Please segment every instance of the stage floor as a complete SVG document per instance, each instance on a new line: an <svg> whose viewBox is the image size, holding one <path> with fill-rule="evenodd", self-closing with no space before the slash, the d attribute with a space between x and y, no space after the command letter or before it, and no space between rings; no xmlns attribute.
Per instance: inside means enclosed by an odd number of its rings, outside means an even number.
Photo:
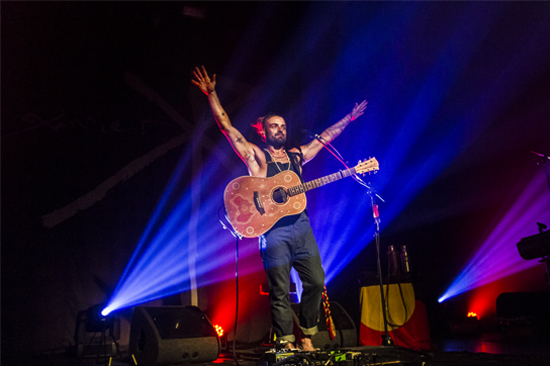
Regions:
<svg viewBox="0 0 550 366"><path fill-rule="evenodd" d="M532 366L548 366L550 358L550 339L538 337L507 339L499 333L462 337L448 338L436 341L434 350L429 352L416 352L396 347L352 347L352 351L362 351L372 357L356 363L329 362L328 365L360 366L367 365L390 365L457 366L461 365L470 366L484 365L515 366L519 365ZM126 348L120 348L120 354L111 359L103 357L92 357L78 358L60 350L59 352L37 355L11 355L2 350L2 366L92 366L103 365L120 366L135 365ZM257 345L247 345L237 344L235 350L239 366L256 366L265 354L266 349ZM230 341L229 350L224 350L218 359L213 362L191 364L199 366L237 365L233 357L232 346ZM319 364L324 366L324 362L313 362L309 365ZM317 359L310 354L310 359Z"/></svg>

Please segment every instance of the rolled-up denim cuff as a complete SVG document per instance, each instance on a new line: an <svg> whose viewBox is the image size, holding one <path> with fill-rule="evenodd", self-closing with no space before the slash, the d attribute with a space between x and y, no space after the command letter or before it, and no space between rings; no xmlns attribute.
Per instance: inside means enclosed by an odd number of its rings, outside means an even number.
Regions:
<svg viewBox="0 0 550 366"><path fill-rule="evenodd" d="M277 340L281 342L281 343L285 343L288 342L293 343L295 342L295 338L294 334L289 334L291 335L280 336L282 337L277 337Z"/></svg>
<svg viewBox="0 0 550 366"><path fill-rule="evenodd" d="M307 336L311 336L310 337L318 333L318 327L316 324L315 326L311 328L307 328L301 327L302 333Z"/></svg>

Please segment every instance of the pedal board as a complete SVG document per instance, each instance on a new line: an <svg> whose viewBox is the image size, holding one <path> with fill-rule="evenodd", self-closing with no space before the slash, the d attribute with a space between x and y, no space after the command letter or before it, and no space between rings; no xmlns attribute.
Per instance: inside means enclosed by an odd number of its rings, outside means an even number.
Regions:
<svg viewBox="0 0 550 366"><path fill-rule="evenodd" d="M311 352L305 352L298 349L286 349L278 351L273 349L264 353L258 362L256 366L285 366L292 365L315 366L350 366L373 365L377 362L378 354L371 352L360 352L348 350L323 351Z"/></svg>
<svg viewBox="0 0 550 366"><path fill-rule="evenodd" d="M425 365L427 360L432 356L394 346L378 347L366 346L342 349L312 352L306 352L296 349L288 349L280 350L272 349L264 353L262 357L258 360L257 366L376 366L389 365L394 366L398 365L419 366Z"/></svg>

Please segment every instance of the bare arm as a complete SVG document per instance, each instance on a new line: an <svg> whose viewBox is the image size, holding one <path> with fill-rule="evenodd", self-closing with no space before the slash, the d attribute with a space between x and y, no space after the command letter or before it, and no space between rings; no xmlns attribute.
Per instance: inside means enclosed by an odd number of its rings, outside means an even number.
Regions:
<svg viewBox="0 0 550 366"><path fill-rule="evenodd" d="M216 73L210 78L203 65L201 70L197 66L193 72L196 79L191 82L198 86L202 92L206 94L211 108L212 113L220 129L229 141L235 151L248 167L253 174L259 167L256 157L259 149L256 145L251 143L246 140L239 130L233 126L227 114L223 108L215 91L216 81Z"/></svg>
<svg viewBox="0 0 550 366"><path fill-rule="evenodd" d="M338 137L351 121L353 121L362 115L367 106L367 102L366 100L359 104L356 103L352 111L339 121L322 132L320 136L325 143L331 142L337 137ZM306 145L301 147L303 153L304 159L303 164L307 163L316 156L318 152L322 149L323 145L316 139L314 139Z"/></svg>

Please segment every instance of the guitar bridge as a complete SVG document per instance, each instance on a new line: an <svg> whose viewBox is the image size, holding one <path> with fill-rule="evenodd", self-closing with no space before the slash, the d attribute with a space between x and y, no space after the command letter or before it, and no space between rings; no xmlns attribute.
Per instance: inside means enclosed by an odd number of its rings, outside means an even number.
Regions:
<svg viewBox="0 0 550 366"><path fill-rule="evenodd" d="M260 213L261 215L265 214L265 210L262 202L259 196L259 192L258 191L254 191L254 202L257 209Z"/></svg>

